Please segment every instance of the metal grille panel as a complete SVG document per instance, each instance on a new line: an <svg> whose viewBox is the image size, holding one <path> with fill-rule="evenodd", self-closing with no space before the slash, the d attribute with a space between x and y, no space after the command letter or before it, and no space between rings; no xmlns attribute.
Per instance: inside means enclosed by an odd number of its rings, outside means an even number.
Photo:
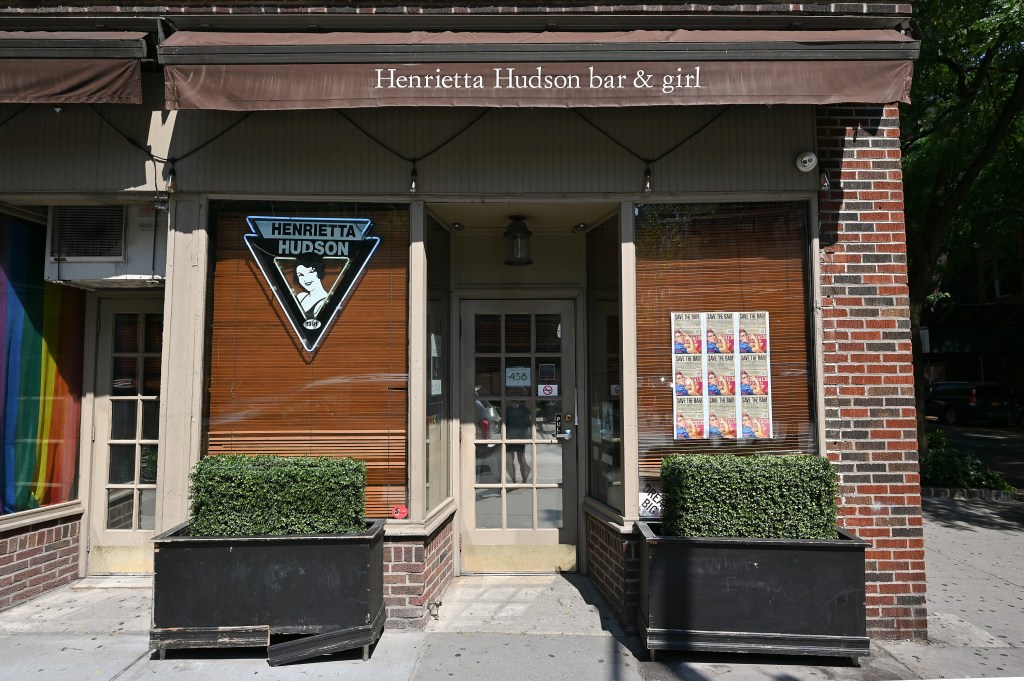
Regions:
<svg viewBox="0 0 1024 681"><path fill-rule="evenodd" d="M125 206L110 205L106 206L55 206L51 208L50 258L94 258L115 259L124 258L126 210Z"/></svg>

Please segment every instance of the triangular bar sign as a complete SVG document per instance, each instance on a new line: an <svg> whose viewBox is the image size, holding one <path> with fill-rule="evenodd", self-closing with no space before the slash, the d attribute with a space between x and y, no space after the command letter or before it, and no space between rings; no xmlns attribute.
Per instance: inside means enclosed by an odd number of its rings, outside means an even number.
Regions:
<svg viewBox="0 0 1024 681"><path fill-rule="evenodd" d="M350 294L363 274L371 257L380 243L380 238L368 236L371 220L360 218L292 218L251 216L246 218L251 231L243 238L305 350L313 354L340 313Z"/></svg>

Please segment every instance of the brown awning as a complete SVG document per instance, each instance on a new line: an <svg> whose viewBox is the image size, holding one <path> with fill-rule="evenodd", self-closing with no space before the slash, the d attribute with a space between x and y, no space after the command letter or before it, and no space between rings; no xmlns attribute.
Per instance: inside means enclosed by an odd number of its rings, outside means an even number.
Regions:
<svg viewBox="0 0 1024 681"><path fill-rule="evenodd" d="M141 104L141 59L146 56L145 32L46 32L26 31L10 32L0 31L0 103L35 103L58 104L83 103L112 103Z"/></svg>
<svg viewBox="0 0 1024 681"><path fill-rule="evenodd" d="M919 42L892 29L829 31L660 31L507 33L443 32L279 34L179 32L169 37L157 50L165 68L166 98L169 109L255 110L403 106L580 107L669 105L883 103L908 100L913 61L919 52Z"/></svg>

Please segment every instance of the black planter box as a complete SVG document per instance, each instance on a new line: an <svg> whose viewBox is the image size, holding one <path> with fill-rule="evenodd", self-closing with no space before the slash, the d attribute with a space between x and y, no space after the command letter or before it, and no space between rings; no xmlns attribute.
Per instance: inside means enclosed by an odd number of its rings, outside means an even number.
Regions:
<svg viewBox="0 0 1024 681"><path fill-rule="evenodd" d="M868 543L838 528L838 540L693 538L659 535L661 522L637 522L641 532L639 629L650 651L662 649L713 652L743 652L858 657L870 654L865 619L865 550Z"/></svg>
<svg viewBox="0 0 1024 681"><path fill-rule="evenodd" d="M155 537L153 619L150 637L151 645L163 654L166 649L248 646L267 646L271 665L363 646L364 659L384 628L385 613L383 601L383 550L384 520L369 521L366 533L243 537L192 537L187 535L187 522ZM270 645L271 634L311 634L315 636Z"/></svg>

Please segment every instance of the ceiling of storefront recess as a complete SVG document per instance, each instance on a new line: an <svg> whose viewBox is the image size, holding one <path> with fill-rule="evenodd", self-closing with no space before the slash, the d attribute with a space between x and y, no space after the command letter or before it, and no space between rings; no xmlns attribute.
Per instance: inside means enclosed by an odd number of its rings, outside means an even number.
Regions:
<svg viewBox="0 0 1024 681"><path fill-rule="evenodd" d="M428 213L438 222L451 229L454 223L461 223L465 229L504 229L511 220L512 215L523 216L524 221L531 230L547 232L568 232L581 223L590 228L618 215L619 203L613 202L575 203L487 202L483 203L433 203L428 205Z"/></svg>

